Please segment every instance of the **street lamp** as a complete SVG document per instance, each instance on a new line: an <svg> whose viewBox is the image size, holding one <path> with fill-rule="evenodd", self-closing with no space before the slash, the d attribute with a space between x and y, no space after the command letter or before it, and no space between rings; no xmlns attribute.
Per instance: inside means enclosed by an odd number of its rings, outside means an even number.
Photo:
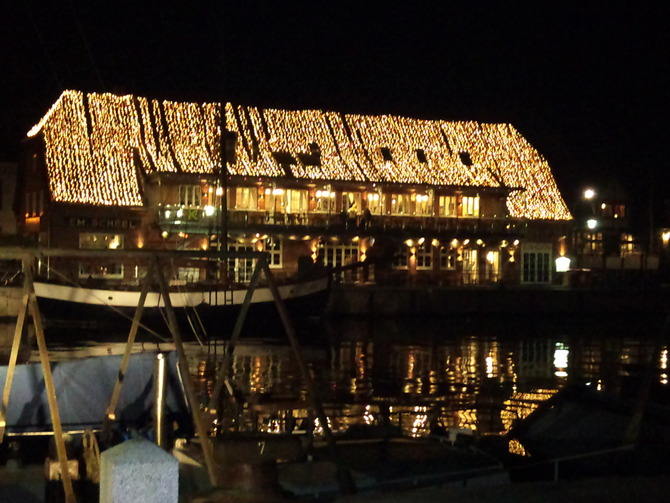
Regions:
<svg viewBox="0 0 670 503"><path fill-rule="evenodd" d="M583 195L584 199L589 200L593 199L594 198L596 194L594 189L590 188L588 188L584 191Z"/></svg>
<svg viewBox="0 0 670 503"><path fill-rule="evenodd" d="M592 230L596 228L598 224L598 222L596 219L590 218L592 219L588 219L586 223L588 228Z"/></svg>

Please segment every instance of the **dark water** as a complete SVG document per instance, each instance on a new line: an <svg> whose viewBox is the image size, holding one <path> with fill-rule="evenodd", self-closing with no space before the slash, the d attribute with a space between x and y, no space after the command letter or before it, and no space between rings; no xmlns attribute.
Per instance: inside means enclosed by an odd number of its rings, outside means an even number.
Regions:
<svg viewBox="0 0 670 503"><path fill-rule="evenodd" d="M331 421L334 429L345 428L351 424L375 420L378 413L388 408L393 422L400 425L406 434L422 435L437 428L469 428L482 433L501 433L506 431L515 419L526 416L539 403L570 382L590 382L601 388L614 391L634 386L654 355L658 340L658 328L655 323L643 324L634 321L608 320L533 320L491 320L465 321L340 320L328 322L322 327L326 336L323 344L310 347L309 358L319 382L323 401L332 405ZM290 353L285 346L254 348L239 347L235 354L234 377L247 393L275 394L299 398L305 393ZM667 381L667 346L662 346L655 367L655 381L664 385Z"/></svg>
<svg viewBox="0 0 670 503"><path fill-rule="evenodd" d="M541 402L569 383L589 383L606 390L636 389L640 377L652 362L656 384L667 386L668 346L659 342L659 320L496 318L473 320L342 319L302 326L299 330L303 356L308 363L334 432L344 431L353 425L378 424L384 417L408 435L421 436L440 429L468 428L483 434L506 432L514 421L527 415ZM300 427L301 421L310 415L305 382L281 327L268 327L266 340L243 338L233 353L231 373L237 389L252 406L245 407L236 428L276 432ZM196 378L202 403L206 403L225 350L221 344L201 346L190 342L187 347L192 373ZM122 344L89 341L76 347L52 348L53 358L66 358L122 351ZM170 348L149 342L142 344L145 350Z"/></svg>

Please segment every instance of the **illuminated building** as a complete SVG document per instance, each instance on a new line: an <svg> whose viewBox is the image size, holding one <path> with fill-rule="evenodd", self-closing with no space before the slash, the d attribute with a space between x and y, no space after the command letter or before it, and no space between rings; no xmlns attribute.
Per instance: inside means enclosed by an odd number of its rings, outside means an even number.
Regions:
<svg viewBox="0 0 670 503"><path fill-rule="evenodd" d="M557 237L571 217L546 161L511 125L414 119L390 115L367 116L316 110L277 110L226 104L223 122L220 103L185 103L153 100L136 96L65 91L27 136L19 229L45 246L131 249L141 247L208 249L219 245L221 230L226 229L229 249L267 251L279 276L293 274L317 260L330 267L358 262L377 265L362 275L350 274L342 279L387 281L406 276L450 284L510 282L549 283ZM121 263L79 268L79 276L129 280L138 272ZM248 281L252 266L241 259L231 267L235 282ZM222 200L227 200L225 225L221 223ZM198 271L181 271L190 278ZM223 150L227 160L221 173Z"/></svg>
<svg viewBox="0 0 670 503"><path fill-rule="evenodd" d="M646 243L632 232L628 206L629 198L623 188L615 180L610 180L604 187L585 188L574 206L574 222L569 253L572 257L571 269L581 277L574 277L580 281L605 282L612 284L618 281L629 285L631 280L640 276L640 272L650 273L658 269L658 258L651 243Z"/></svg>

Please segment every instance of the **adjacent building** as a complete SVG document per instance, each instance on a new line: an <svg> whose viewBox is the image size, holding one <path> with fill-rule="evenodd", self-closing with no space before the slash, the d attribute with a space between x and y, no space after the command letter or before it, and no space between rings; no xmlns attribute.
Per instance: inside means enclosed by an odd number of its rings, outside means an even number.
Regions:
<svg viewBox="0 0 670 503"><path fill-rule="evenodd" d="M551 283L555 259L562 253L571 215L558 189L547 162L512 125L424 120L389 115L369 116L314 110L263 109L226 103L223 117L221 103L189 103L154 100L133 95L93 94L66 90L28 135L19 172L19 232L48 247L84 249L99 248L127 250L140 248L257 250L267 252L278 277L296 275L315 267L364 263L364 269L345 276L357 282L454 284ZM69 276L133 283L141 273L140 268L120 258L114 261L59 264ZM227 277L234 282L248 282L253 266L248 259L230 261ZM183 280L201 280L209 273L196 265L178 269Z"/></svg>

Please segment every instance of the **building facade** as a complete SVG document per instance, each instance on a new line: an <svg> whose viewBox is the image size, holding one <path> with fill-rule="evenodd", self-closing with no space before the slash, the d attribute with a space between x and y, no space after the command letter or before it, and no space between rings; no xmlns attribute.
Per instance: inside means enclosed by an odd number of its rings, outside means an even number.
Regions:
<svg viewBox="0 0 670 503"><path fill-rule="evenodd" d="M20 173L19 232L48 247L83 249L209 249L224 246L231 250L267 251L271 266L280 277L304 273L313 267L364 264L362 269L343 273L343 278L358 282L455 284L550 283L570 213L558 190L547 161L510 125L421 120L395 116L366 116L314 110L274 110L226 104L223 118L220 103L197 104L152 100L131 95L93 94L67 90L27 136ZM68 276L132 283L141 275L140 269L120 260L103 263L59 264ZM228 264L228 279L241 284L249 280L253 264L245 258ZM181 268L178 274L185 280L202 280L208 272L195 266Z"/></svg>

